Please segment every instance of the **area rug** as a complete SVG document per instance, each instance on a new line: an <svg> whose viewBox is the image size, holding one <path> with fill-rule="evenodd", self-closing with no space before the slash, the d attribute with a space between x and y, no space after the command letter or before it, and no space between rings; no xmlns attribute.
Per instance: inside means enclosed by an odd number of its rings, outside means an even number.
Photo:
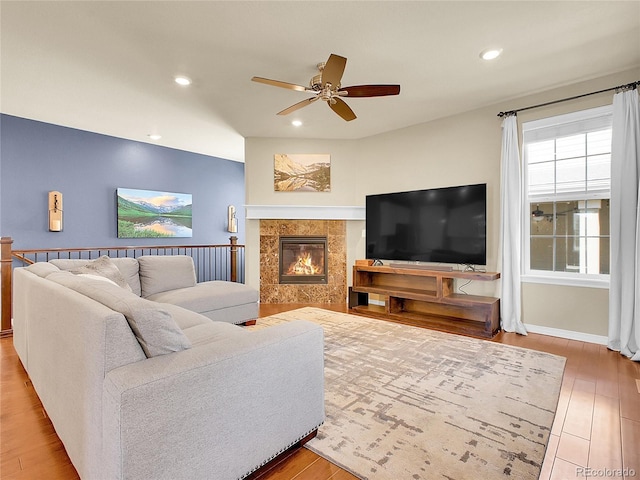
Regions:
<svg viewBox="0 0 640 480"><path fill-rule="evenodd" d="M259 319L255 329L301 318L322 325L325 335L325 393L326 419L316 438L305 444L307 448L363 479L375 480L464 479L538 479L558 401L565 362L563 357L507 345L316 308L307 307Z"/></svg>

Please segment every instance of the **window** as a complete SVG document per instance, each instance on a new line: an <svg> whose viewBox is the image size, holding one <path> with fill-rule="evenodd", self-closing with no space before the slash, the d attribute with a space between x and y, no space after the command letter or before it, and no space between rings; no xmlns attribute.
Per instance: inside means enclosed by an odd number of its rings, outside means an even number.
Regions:
<svg viewBox="0 0 640 480"><path fill-rule="evenodd" d="M609 216L611 141L611 107L607 106L541 120L523 123L525 196L525 224L524 275L564 283L586 284L590 281L600 282L607 281L609 272Z"/></svg>

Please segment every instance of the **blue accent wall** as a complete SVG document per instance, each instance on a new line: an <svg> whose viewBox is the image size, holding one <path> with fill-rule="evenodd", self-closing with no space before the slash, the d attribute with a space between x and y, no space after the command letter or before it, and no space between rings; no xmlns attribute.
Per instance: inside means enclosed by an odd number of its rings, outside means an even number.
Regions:
<svg viewBox="0 0 640 480"><path fill-rule="evenodd" d="M230 235L237 235L239 243L244 244L245 190L243 163L84 131L6 115L0 115L0 235L14 238L14 248L37 248L147 245L228 244ZM117 187L193 194L193 234L192 238L117 239L116 192ZM48 232L48 191L59 190L63 195L64 230L60 232ZM237 211L238 234L227 233L227 205L234 205Z"/></svg>

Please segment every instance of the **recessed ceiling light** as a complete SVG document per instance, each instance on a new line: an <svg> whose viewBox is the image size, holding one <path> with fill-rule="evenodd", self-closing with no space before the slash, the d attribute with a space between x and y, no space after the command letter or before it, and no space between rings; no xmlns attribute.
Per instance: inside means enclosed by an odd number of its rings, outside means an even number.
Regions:
<svg viewBox="0 0 640 480"><path fill-rule="evenodd" d="M156 141L161 139L162 138L161 135L157 134L149 134L148 137L152 140Z"/></svg>
<svg viewBox="0 0 640 480"><path fill-rule="evenodd" d="M296 127L300 127L302 125L302 121L298 120L293 120L291 123L292 125Z"/></svg>
<svg viewBox="0 0 640 480"><path fill-rule="evenodd" d="M497 58L502 53L502 49L492 48L484 50L480 53L480 57L485 60L492 60Z"/></svg>
<svg viewBox="0 0 640 480"><path fill-rule="evenodd" d="M185 76L176 76L174 80L175 80L176 83L182 86L187 86L191 84L192 83L191 79Z"/></svg>

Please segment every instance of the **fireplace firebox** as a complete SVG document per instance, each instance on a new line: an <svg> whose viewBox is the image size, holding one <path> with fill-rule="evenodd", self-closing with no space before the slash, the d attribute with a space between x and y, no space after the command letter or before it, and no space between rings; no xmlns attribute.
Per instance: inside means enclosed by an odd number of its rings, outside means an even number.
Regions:
<svg viewBox="0 0 640 480"><path fill-rule="evenodd" d="M327 237L296 236L282 236L279 240L279 284L327 284Z"/></svg>

